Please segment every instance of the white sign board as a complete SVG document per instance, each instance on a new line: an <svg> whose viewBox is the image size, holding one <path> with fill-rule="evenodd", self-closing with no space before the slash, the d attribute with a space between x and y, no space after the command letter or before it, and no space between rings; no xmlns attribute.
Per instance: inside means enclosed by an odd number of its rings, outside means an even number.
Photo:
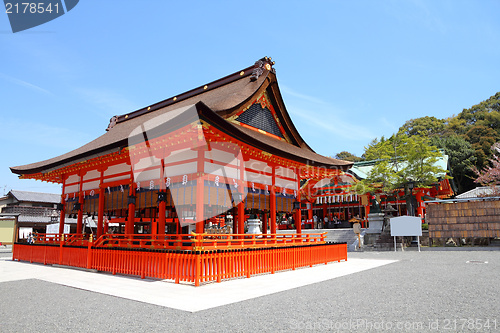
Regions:
<svg viewBox="0 0 500 333"><path fill-rule="evenodd" d="M392 218L390 220L391 236L422 236L422 220L420 217L404 216Z"/></svg>
<svg viewBox="0 0 500 333"><path fill-rule="evenodd" d="M46 226L46 233L49 234L58 234L59 232L59 223L54 223L56 224L51 224ZM66 224L64 226L64 234L69 234L70 232L70 225Z"/></svg>

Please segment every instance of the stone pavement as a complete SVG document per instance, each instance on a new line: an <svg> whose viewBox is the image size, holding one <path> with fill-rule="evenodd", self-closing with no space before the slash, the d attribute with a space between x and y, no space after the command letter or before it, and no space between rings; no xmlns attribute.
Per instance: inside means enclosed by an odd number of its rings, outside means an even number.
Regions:
<svg viewBox="0 0 500 333"><path fill-rule="evenodd" d="M254 276L250 279L244 278L229 280L222 283L208 283L197 288L190 284L176 284L168 280L163 281L116 275L105 273L95 273L77 269L48 266L8 260L0 260L0 283L4 282L36 279L57 284L142 302L191 312L195 312L288 290L346 275L377 267L395 262L394 260L352 259L346 262L335 263L315 266L311 268Z"/></svg>
<svg viewBox="0 0 500 333"><path fill-rule="evenodd" d="M348 253L348 261L285 272L204 285L198 288L156 280L148 280L25 263L12 262L6 252L0 255L0 332L144 332L283 332L298 331L369 332L489 332L500 331L500 311L498 275L500 271L500 251L424 251Z"/></svg>

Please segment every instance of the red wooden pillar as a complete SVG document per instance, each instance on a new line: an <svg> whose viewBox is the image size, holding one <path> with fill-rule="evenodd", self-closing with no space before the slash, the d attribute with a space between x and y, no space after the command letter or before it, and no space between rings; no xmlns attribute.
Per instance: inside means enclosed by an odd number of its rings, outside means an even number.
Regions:
<svg viewBox="0 0 500 333"><path fill-rule="evenodd" d="M245 232L244 227L245 213L244 206L245 208L245 203L246 202L242 201L237 205L237 211L238 211L237 215L238 233L240 234L244 234Z"/></svg>
<svg viewBox="0 0 500 333"><path fill-rule="evenodd" d="M129 196L131 199L128 204L128 218L125 224L125 234L134 234L135 212L135 192L134 183L131 181L129 189Z"/></svg>
<svg viewBox="0 0 500 333"><path fill-rule="evenodd" d="M80 209L78 210L77 221L77 228L76 233L78 234L82 234L83 230L83 194L82 190L83 186L83 174L79 174L79 197L78 201L80 205Z"/></svg>
<svg viewBox="0 0 500 333"><path fill-rule="evenodd" d="M103 184L104 171L103 168L100 172L100 181L99 194L98 211L97 232L97 238L99 238L103 233L104 216L105 194L105 190Z"/></svg>
<svg viewBox="0 0 500 333"><path fill-rule="evenodd" d="M362 223L362 227L365 228L370 227L366 224L368 223L363 223L366 221L368 221L368 216L370 213L370 202L371 196L370 194L366 194L367 205L363 206L365 207L365 218L364 222Z"/></svg>
<svg viewBox="0 0 500 333"><path fill-rule="evenodd" d="M366 194L367 205L365 205L365 218L367 218L370 213L370 202L371 196L370 194Z"/></svg>
<svg viewBox="0 0 500 333"><path fill-rule="evenodd" d="M299 203L299 207L296 211L295 219L296 229L296 233L301 235L302 231L302 225L301 227L302 222L301 203L300 184L300 179L299 174L300 176L300 170L297 168L296 172L297 176L297 187L298 185L297 193L297 197L296 199Z"/></svg>
<svg viewBox="0 0 500 333"><path fill-rule="evenodd" d="M238 205L237 207L238 211L238 231L241 235L245 233L244 227L245 215L245 202L248 198L244 197L246 184L244 180L245 172L245 166L243 154L241 151L239 158L238 158L240 166L239 169L239 190L242 196L242 200Z"/></svg>
<svg viewBox="0 0 500 333"><path fill-rule="evenodd" d="M62 209L60 210L59 233L61 236L64 232L65 214L66 213L65 204L65 199L64 195L65 193L65 189L66 177L63 176L63 187L61 199Z"/></svg>
<svg viewBox="0 0 500 333"><path fill-rule="evenodd" d="M204 183L205 177L204 173L205 149L200 147L197 151L198 152L197 163L197 169L196 192L196 233L204 233Z"/></svg>
<svg viewBox="0 0 500 333"><path fill-rule="evenodd" d="M161 235L165 234L166 210L166 204L165 200L161 200L160 202L159 200L159 207L158 212L159 210L158 223L158 234ZM164 162L164 158L162 158L161 161L160 180L161 178L160 185L160 191L166 193L165 178L164 171L165 167Z"/></svg>
<svg viewBox="0 0 500 333"><path fill-rule="evenodd" d="M424 207L422 198L423 196L423 192L419 190L417 190L419 191L415 194L417 203L417 216L421 217L422 219L424 216Z"/></svg>
<svg viewBox="0 0 500 333"><path fill-rule="evenodd" d="M239 233L238 224L238 213L237 206L236 206L232 209L233 221L233 232L234 234L238 234Z"/></svg>
<svg viewBox="0 0 500 333"><path fill-rule="evenodd" d="M65 203L64 196L61 200L62 208L60 212L59 230L59 234L63 234L64 233L65 215Z"/></svg>
<svg viewBox="0 0 500 333"><path fill-rule="evenodd" d="M275 183L275 166L271 164L272 172L272 185L270 191L270 220L271 226L270 231L271 229L271 234L276 234L276 204Z"/></svg>

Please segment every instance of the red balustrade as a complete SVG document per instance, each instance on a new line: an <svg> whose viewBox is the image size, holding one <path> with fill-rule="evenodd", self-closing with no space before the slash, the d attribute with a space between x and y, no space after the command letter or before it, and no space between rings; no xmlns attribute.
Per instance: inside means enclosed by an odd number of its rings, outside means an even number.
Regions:
<svg viewBox="0 0 500 333"><path fill-rule="evenodd" d="M176 283L184 282L193 283L197 286L201 283L230 279L299 268L343 260L347 260L347 247L346 243L336 244L325 242L325 234L275 234L269 235L229 234L194 234L188 235L128 235L116 234L104 235L95 241L90 237L83 235L71 235L63 237L51 234L40 234L36 236L34 244L13 244L13 259L48 264L57 264L98 270L111 273L172 280Z"/></svg>

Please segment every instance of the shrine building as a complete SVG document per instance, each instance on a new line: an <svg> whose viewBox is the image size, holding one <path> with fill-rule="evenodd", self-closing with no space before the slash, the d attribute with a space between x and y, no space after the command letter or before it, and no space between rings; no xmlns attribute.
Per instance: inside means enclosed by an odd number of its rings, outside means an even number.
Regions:
<svg viewBox="0 0 500 333"><path fill-rule="evenodd" d="M34 179L62 185L58 234L37 235L33 244L14 244L13 259L64 264L117 273L156 277L199 283L311 265L346 259L345 244L327 244L324 234L302 234L301 223L295 223L296 231L290 234L276 234L277 220L286 215L300 222L303 209L309 208L316 199L309 189L322 180L343 176L353 163L319 155L300 136L287 111L280 92L272 60L266 56L247 68L212 82L135 111L112 118L104 134L83 146L60 156L36 163L10 168L23 179ZM77 219L76 229L66 236L62 233L67 218Z"/></svg>

